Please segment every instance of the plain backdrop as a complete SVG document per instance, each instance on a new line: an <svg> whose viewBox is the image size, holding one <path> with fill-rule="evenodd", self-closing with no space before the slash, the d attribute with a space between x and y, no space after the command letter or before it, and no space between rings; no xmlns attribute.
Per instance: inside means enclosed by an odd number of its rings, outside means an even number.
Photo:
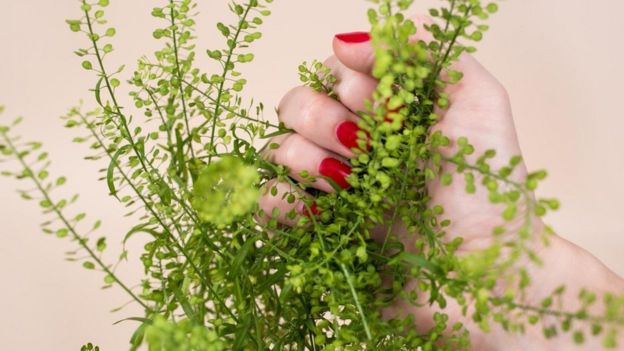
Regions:
<svg viewBox="0 0 624 351"><path fill-rule="evenodd" d="M618 273L624 274L624 206L620 203L624 197L624 121L621 109L624 77L624 23L621 19L624 2L617 0L509 0L501 4L501 12L491 21L492 29L479 46L478 58L504 83L511 95L520 139L528 166L533 169L548 168L550 176L538 193L562 199L562 210L548 218L557 232L592 252ZM21 201L14 190L25 185L3 179L0 183L0 350L76 350L88 340L97 343L105 350L125 350L136 323L127 322L112 326L115 321L141 313L132 305L115 314L108 311L127 302L122 292L116 289L100 290L103 276L62 260L64 252L74 247L72 243L43 235L37 225L43 220L36 204ZM94 87L95 77L80 68L80 60L71 52L86 44L84 37L70 32L63 20L81 16L77 0L0 0L0 103L8 107L3 120L22 114L28 119L19 131L31 138L44 141L55 160L52 170L70 177L70 190L81 193L81 203L92 218L103 218L105 232L118 239L130 226L114 199L108 198L105 184L97 181L99 165L81 159L88 151L70 142L75 134L63 128L59 117L83 98L86 106L94 106L88 89ZM336 33L368 29L365 12L369 5L365 0L276 0L272 15L263 28L264 38L256 46L256 61L245 70L250 84L246 94L266 103L269 117L282 94L297 84L296 66L304 60L323 59L330 53L332 36ZM113 41L117 50L110 60L111 65L130 63L127 75L139 56L153 52L159 46L150 33L160 23L149 15L151 8L165 1L113 0L107 15L119 34ZM216 19L230 19L225 1L201 1L198 36L200 62L206 62L203 49L221 47L222 43L214 26ZM133 282L140 276L141 268L135 259L141 242L132 242L130 262L123 267L121 275ZM421 12L440 1L417 1L413 12Z"/></svg>

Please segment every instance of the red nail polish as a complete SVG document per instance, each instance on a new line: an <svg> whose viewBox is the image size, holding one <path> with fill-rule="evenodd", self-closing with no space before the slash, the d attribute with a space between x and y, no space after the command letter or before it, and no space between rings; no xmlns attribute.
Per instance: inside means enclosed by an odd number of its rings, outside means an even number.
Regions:
<svg viewBox="0 0 624 351"><path fill-rule="evenodd" d="M361 43L366 42L370 40L370 34L367 32L350 32L352 33L347 33L337 34L335 37L341 41L351 44L357 43Z"/></svg>
<svg viewBox="0 0 624 351"><path fill-rule="evenodd" d="M318 203L314 202L309 206L309 210L308 208L304 206L302 211L305 216L309 218L311 218L312 214L314 216L318 216L321 212L318 208L317 204Z"/></svg>
<svg viewBox="0 0 624 351"><path fill-rule="evenodd" d="M319 166L319 173L324 176L330 178L337 184L344 189L351 187L345 178L351 174L351 168L347 165L336 159L332 158L325 158Z"/></svg>
<svg viewBox="0 0 624 351"><path fill-rule="evenodd" d="M341 143L345 146L350 149L356 148L360 148L358 144L359 139L358 134L361 130L357 125L357 124L351 121L347 121L338 125L336 132L337 137Z"/></svg>

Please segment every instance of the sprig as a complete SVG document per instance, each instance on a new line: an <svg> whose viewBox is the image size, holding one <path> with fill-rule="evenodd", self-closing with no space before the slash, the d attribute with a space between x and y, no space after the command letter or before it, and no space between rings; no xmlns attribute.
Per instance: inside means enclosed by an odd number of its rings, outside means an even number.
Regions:
<svg viewBox="0 0 624 351"><path fill-rule="evenodd" d="M111 266L104 263L101 254L106 248L106 237L100 237L94 244L90 244L88 236L80 233L78 226L86 219L86 214L81 212L74 215L67 215L67 208L77 202L78 198L77 194L67 198L55 199L52 195L53 191L65 185L66 177L59 177L54 180L50 180L48 153L40 150L42 145L38 142L21 142L19 138L10 135L11 129L20 123L22 119L17 119L9 126L0 126L0 139L2 143L2 155L13 157L17 162L20 170L15 172L5 171L2 175L14 177L21 180L29 180L36 187L32 190L18 191L24 200L38 200L42 211L54 219L42 223L42 230L48 234L54 234L60 238L69 237L78 244L80 250L69 253L71 260L78 260L82 262L83 267L90 270L97 269L105 274L104 282L108 285L116 284L121 288L136 302L148 311L152 308L125 284L113 271ZM94 222L87 234L90 234L100 228L100 220ZM88 257L83 259L73 258L79 251L84 253Z"/></svg>
<svg viewBox="0 0 624 351"><path fill-rule="evenodd" d="M604 317L588 313L598 296L586 290L580 293L581 309L571 312L557 305L565 289L561 288L535 306L525 297L532 280L522 263L542 264L532 242L547 241L551 231L539 237L534 227L538 218L560 207L555 199L535 199L533 192L546 175L545 171L532 172L524 180L513 176L522 160L517 156L501 167L493 167L496 150L477 151L466 137L454 140L433 129L440 119L437 110L447 108L452 101L442 88L460 82L464 74L451 68L463 53L475 51L470 42L480 41L488 27L484 21L498 10L498 3L475 0L445 0L443 6L429 11L435 22L424 26L432 40L413 41L418 26L404 15L413 0L375 0L368 14L376 60L371 74L380 82L361 117L360 148L352 162L351 188L309 198L301 195L315 179L306 171L299 174L304 181L295 183L286 167L263 159L264 151L281 147L272 141L259 148L262 140L294 131L264 119L264 105L242 96L247 82L239 68L255 59L250 46L262 37L261 27L269 13L270 0L245 0L228 2L235 21L216 25L224 47L204 50L218 65L216 72L205 72L196 65L196 1L168 0L150 11L162 23L151 35L163 46L150 57L141 57L130 77L122 78L126 66L111 70L106 57L115 53L112 41L118 31L106 21L107 0L80 0L81 18L66 21L71 31L85 34L87 46L76 51L84 69L94 74L94 109L72 108L64 118L67 127L81 132L73 140L90 148L89 160L100 163L102 183L136 223L118 236L88 238L101 224L97 220L90 230L82 230L86 214L69 215L67 209L78 197L54 199L52 191L66 183L65 177L50 180L48 156L38 143L25 143L11 134L16 123L0 128L0 154L17 163L17 171L4 170L3 175L32 181L36 189L19 193L26 200L36 200L51 219L44 223L44 232L72 238L79 246L70 259L104 272L106 285L117 285L145 310L142 316L123 319L140 323L130 341L132 351L146 344L149 350L459 350L470 348L470 336L465 325L451 320L446 307L452 301L486 333L494 322L510 332L522 332L530 325L550 320L542 326L548 338L567 331L580 344L589 335L579 326L589 322L592 336L602 336L606 347L614 347L622 323L623 299L606 295ZM444 218L445 208L432 203L428 185L435 180L448 187L461 181L467 194L485 190L492 205L501 208L502 225L492 229L490 246L467 255L457 255L464 239L447 240L451 220ZM107 265L101 256L109 240L127 241L144 234L149 238L140 257L145 272L138 293L114 274L119 264ZM304 84L337 100L335 76L319 60L299 66L298 75ZM278 224L279 209L265 214L255 203L261 191L289 202L302 201L309 216L301 216L293 210L284 215L297 223L290 228ZM429 328L416 331L414 314L384 315L398 304L416 310L426 305L433 310ZM273 179L290 184L291 190L280 195ZM118 93L123 83L130 87L129 103ZM124 248L119 261L127 259Z"/></svg>

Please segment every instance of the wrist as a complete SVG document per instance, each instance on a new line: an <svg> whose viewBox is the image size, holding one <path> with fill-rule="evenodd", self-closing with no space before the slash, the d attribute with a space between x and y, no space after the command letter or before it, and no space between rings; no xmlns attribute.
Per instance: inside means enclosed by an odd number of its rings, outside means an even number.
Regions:
<svg viewBox="0 0 624 351"><path fill-rule="evenodd" d="M531 295L529 302L534 305L538 304L560 286L565 286L567 292L564 296L564 305L567 310L573 310L581 306L577 294L584 289L595 293L599 298L606 293L612 293L619 294L624 293L624 280L613 272L592 254L558 235L554 234L550 236L549 244L540 246L538 253L544 263L540 266L533 264L528 267L532 279L532 283L528 290Z"/></svg>
<svg viewBox="0 0 624 351"><path fill-rule="evenodd" d="M590 253L556 234L550 236L548 245L536 241L535 253L541 258L543 265L538 265L532 262L525 265L531 278L531 284L527 289L525 299L520 304L536 307L540 307L543 300L551 296L558 287L565 286L565 290L561 297L561 304L553 307L552 310L575 313L583 307L578 293L584 289L596 294L596 302L586 311L592 315L601 316L605 314L605 308L603 304L603 297L607 292L620 295L624 293L624 280L616 275L599 260ZM575 345L571 335L563 333L552 339L545 339L542 327L560 323L555 316L543 315L541 321L533 326L525 322L526 330L524 334L514 334L497 327L492 339L496 346L492 349L509 351L520 350L530 350L541 351L570 349ZM603 350L600 337L588 337L581 349ZM590 335L590 322L576 322L576 327L585 331L585 335ZM541 226L542 230L547 230L545 226Z"/></svg>

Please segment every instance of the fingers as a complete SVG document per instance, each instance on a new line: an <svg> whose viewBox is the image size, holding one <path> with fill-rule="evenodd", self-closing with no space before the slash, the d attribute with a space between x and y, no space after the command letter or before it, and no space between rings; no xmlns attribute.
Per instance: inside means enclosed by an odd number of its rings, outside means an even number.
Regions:
<svg viewBox="0 0 624 351"><path fill-rule="evenodd" d="M374 51L370 36L366 33L362 32L355 32L336 35L333 40L333 51L338 61L348 68L361 73L371 75L375 60ZM464 93L479 87L495 88L500 85L497 81L475 58L465 53L461 55L458 61L453 64L451 68L463 72L463 78L459 85L449 85L446 92L450 94ZM412 18L415 23L417 28L417 32L411 39L413 42L421 40L427 42L432 41L432 36L430 32L426 30L426 26L435 25L434 21L430 18L426 16L416 16Z"/></svg>
<svg viewBox="0 0 624 351"><path fill-rule="evenodd" d="M370 98L378 82L368 75L351 70L338 61L334 56L325 62L337 79L334 89L338 96L340 102L308 87L298 87L288 92L279 104L278 113L280 120L295 133L280 136L271 140L272 144L280 145L275 149L269 149L263 154L268 160L287 167L292 178L322 191L329 192L335 191L334 187L343 188L350 187L346 179L352 172L345 159L355 156L354 149L366 149L367 135L359 129L356 123L359 118L354 112L365 110L365 101ZM302 215L318 214L315 204L306 207L302 198L311 196L300 189L293 189L291 184L273 180L267 184L267 189L260 201L260 206L265 214L261 221L266 222L273 218L283 224L294 226Z"/></svg>
<svg viewBox="0 0 624 351"><path fill-rule="evenodd" d="M333 192L337 188L348 188L347 176L352 172L345 159L355 156L354 149L367 149L367 135L359 129L356 123L359 118L354 112L364 110L365 100L369 99L378 82L368 75L351 70L332 57L325 62L331 69L333 74L337 79L334 89L339 98L340 102L308 87L298 87L288 92L279 104L278 113L280 120L296 132L271 139L271 143L279 146L274 149L268 149L263 156L273 162L287 167L292 178L322 191ZM299 189L293 189L291 184L272 180L267 186L270 190L263 195L260 201L260 205L265 214L261 221L265 222L273 218L283 224L294 226L303 214L319 214L314 204L307 208L301 198L311 196ZM297 192L303 195L294 196Z"/></svg>
<svg viewBox="0 0 624 351"><path fill-rule="evenodd" d="M354 70L344 65L334 54L324 62L325 66L331 69L331 73L338 79L334 86L334 91L338 96L341 103L354 113L366 111L365 104L367 100L371 100L373 94L379 82L368 74L362 73Z"/></svg>
<svg viewBox="0 0 624 351"><path fill-rule="evenodd" d="M341 103L308 87L297 87L290 91L281 101L278 109L280 120L289 128L293 129L301 136L320 147L347 158L355 156L352 148L358 148L365 137L359 130L356 123L359 118ZM300 150L299 158L308 157L304 150Z"/></svg>
<svg viewBox="0 0 624 351"><path fill-rule="evenodd" d="M342 157L326 149L321 147L297 133L292 133L275 138L271 141L280 146L276 149L270 149L265 153L265 157L270 161L288 167L290 172L290 176L300 182L325 192L334 192L333 182L337 187L345 189L350 186L346 179L351 173L351 169Z"/></svg>

